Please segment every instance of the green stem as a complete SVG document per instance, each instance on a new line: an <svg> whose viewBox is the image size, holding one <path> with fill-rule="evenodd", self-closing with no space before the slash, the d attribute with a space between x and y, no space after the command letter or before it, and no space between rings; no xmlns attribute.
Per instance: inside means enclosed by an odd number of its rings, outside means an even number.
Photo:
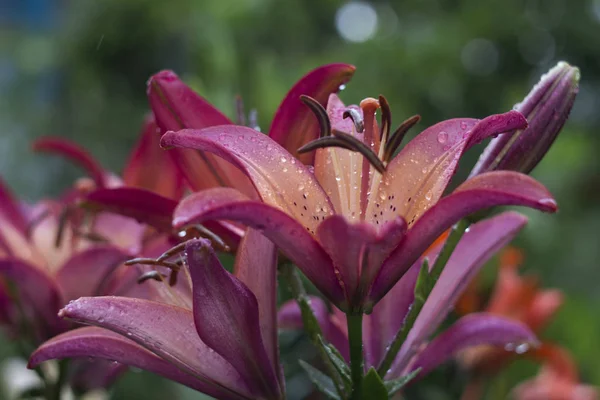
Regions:
<svg viewBox="0 0 600 400"><path fill-rule="evenodd" d="M344 388L343 381L324 349L319 340L323 337L323 333L310 305L310 301L301 279L293 265L288 263L281 264L280 271L285 280L287 281L294 298L300 307L304 328L309 338L318 351L320 356L328 371L328 375L332 380L340 397L343 399L347 398Z"/></svg>
<svg viewBox="0 0 600 400"><path fill-rule="evenodd" d="M415 291L415 298L412 304L401 328L396 334L389 347L378 369L378 373L381 377L385 377L395 360L397 355L406 339L435 284L439 278L451 255L469 226L469 223L465 218L454 225L445 243L429 273L429 286L425 288L424 295Z"/></svg>
<svg viewBox="0 0 600 400"><path fill-rule="evenodd" d="M57 378L56 382L47 384L48 391L47 400L61 400L61 395L64 385L66 382L68 370L68 360L60 360L58 364L59 369Z"/></svg>
<svg viewBox="0 0 600 400"><path fill-rule="evenodd" d="M350 355L350 359L351 377L353 385L351 399L354 400L359 400L362 386L364 368L362 334L362 322L363 314L361 313L356 315L346 314L347 322Z"/></svg>

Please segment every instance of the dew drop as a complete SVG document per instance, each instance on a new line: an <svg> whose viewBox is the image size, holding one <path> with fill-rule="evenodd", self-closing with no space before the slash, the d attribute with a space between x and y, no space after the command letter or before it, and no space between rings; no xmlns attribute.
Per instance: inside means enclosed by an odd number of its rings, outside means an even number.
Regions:
<svg viewBox="0 0 600 400"><path fill-rule="evenodd" d="M440 144L444 144L448 140L448 136L447 132L443 131L440 131L438 134L437 139Z"/></svg>
<svg viewBox="0 0 600 400"><path fill-rule="evenodd" d="M467 125L466 122L461 122L460 125L462 130L466 130L467 129Z"/></svg>
<svg viewBox="0 0 600 400"><path fill-rule="evenodd" d="M287 162L287 158L282 156L280 159L281 162L283 163Z"/></svg>
<svg viewBox="0 0 600 400"><path fill-rule="evenodd" d="M223 134L221 134L220 133L219 138L220 141L224 141L226 138L227 137Z"/></svg>
<svg viewBox="0 0 600 400"><path fill-rule="evenodd" d="M337 176L336 175L335 180L339 182L340 180L341 182L341 177Z"/></svg>
<svg viewBox="0 0 600 400"><path fill-rule="evenodd" d="M338 91L341 91L345 90L346 86L345 84L341 84L338 89L340 90Z"/></svg>
<svg viewBox="0 0 600 400"><path fill-rule="evenodd" d="M267 143L266 148L267 151L271 151L273 148L274 147L270 144L268 144Z"/></svg>
<svg viewBox="0 0 600 400"><path fill-rule="evenodd" d="M519 354L523 354L528 351L530 346L529 345L528 343L521 343L515 347L515 353Z"/></svg>
<svg viewBox="0 0 600 400"><path fill-rule="evenodd" d="M288 169L287 168L283 168L282 172L284 172L284 173L288 171Z"/></svg>
<svg viewBox="0 0 600 400"><path fill-rule="evenodd" d="M298 190L301 191L303 191L305 187L303 186L305 185L301 184L298 186Z"/></svg>
<svg viewBox="0 0 600 400"><path fill-rule="evenodd" d="M425 195L426 200L430 201L432 198L432 194L433 193L429 192Z"/></svg>

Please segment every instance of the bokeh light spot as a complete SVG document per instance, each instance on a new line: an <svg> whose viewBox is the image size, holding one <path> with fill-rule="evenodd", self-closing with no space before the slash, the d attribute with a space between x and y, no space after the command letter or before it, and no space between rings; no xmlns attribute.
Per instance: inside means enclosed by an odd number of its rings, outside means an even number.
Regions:
<svg viewBox="0 0 600 400"><path fill-rule="evenodd" d="M352 42L363 42L373 38L377 30L378 20L377 14L373 6L365 2L350 2L339 8L336 14L335 21L336 27L341 37L346 40Z"/></svg>

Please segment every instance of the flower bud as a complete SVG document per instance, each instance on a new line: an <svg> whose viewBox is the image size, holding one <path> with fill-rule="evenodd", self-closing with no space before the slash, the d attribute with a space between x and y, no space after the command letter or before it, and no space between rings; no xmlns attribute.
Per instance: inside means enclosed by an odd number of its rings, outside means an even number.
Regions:
<svg viewBox="0 0 600 400"><path fill-rule="evenodd" d="M525 173L529 173L541 160L548 150L562 128L570 112L579 89L580 72L578 68L561 61L545 75L541 79L523 101L515 105L514 109L522 113L526 118L529 124L527 128L502 134L492 140L485 149L472 171L471 176L494 170L513 170Z"/></svg>

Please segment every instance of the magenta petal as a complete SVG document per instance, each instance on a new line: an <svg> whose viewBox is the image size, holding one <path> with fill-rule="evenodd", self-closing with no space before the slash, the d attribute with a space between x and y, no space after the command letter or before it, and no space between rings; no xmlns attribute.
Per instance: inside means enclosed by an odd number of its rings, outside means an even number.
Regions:
<svg viewBox="0 0 600 400"><path fill-rule="evenodd" d="M390 219L389 214L403 216L410 226L430 207L434 205L443 194L458 165L460 159L465 151L475 144L490 136L515 129L527 126L527 120L515 110L508 113L490 116L482 120L468 119L454 119L441 122L425 130L408 143L396 157L390 162L384 175L377 195L382 199L396 199L392 202L380 201L383 214L375 217L375 219L384 220Z"/></svg>
<svg viewBox="0 0 600 400"><path fill-rule="evenodd" d="M249 228L240 244L236 257L234 269L234 276L247 286L257 299L261 336L274 371L280 372L277 327L277 312L276 308L277 296L277 250L272 242L258 232Z"/></svg>
<svg viewBox="0 0 600 400"><path fill-rule="evenodd" d="M438 327L449 313L468 284L483 265L499 250L511 241L526 224L527 218L515 212L507 212L472 225L460 241L450 258L415 322L400 351L393 368L393 373L401 371L411 357L413 353Z"/></svg>
<svg viewBox="0 0 600 400"><path fill-rule="evenodd" d="M199 129L210 126L227 124L232 123L229 119L207 101L196 93L184 83L179 78L173 71L165 70L152 76L147 83L147 92L151 107L156 119L157 123L163 131L187 128L194 128Z"/></svg>
<svg viewBox="0 0 600 400"><path fill-rule="evenodd" d="M192 148L213 153L231 162L243 171L251 180L263 201L281 209L299 221L311 231L315 231L319 221L333 212L331 202L313 174L287 151L265 135L247 127L231 125L207 128L200 130L184 130L177 132L168 132L163 136L161 144L165 146Z"/></svg>
<svg viewBox="0 0 600 400"><path fill-rule="evenodd" d="M162 232L170 232L172 214L177 204L175 200L168 198L144 189L121 187L120 188L95 190L87 195L85 201L86 206L96 210L107 211L133 218L140 222L147 224Z"/></svg>
<svg viewBox="0 0 600 400"><path fill-rule="evenodd" d="M315 317L321 328L325 341L332 344L341 353L345 360L349 361L349 350L347 336L332 320L332 316L329 311L325 302L320 298L316 296L309 296L310 305ZM290 300L281 305L278 312L278 324L280 329L299 330L303 329L303 322L299 304L294 300Z"/></svg>
<svg viewBox="0 0 600 400"><path fill-rule="evenodd" d="M300 79L287 94L276 112L269 132L269 136L305 164L312 164L314 157L314 152L300 155L295 152L305 144L317 138L321 134L318 123L310 109L301 102L300 95L307 95L315 99L322 104L326 104L330 94L338 91L341 86L350 80L355 70L354 66L347 64L330 64L316 68Z"/></svg>
<svg viewBox="0 0 600 400"><path fill-rule="evenodd" d="M63 329L65 324L56 317L56 312L60 307L62 302L59 289L55 281L51 276L41 269L28 263L12 258L0 259L0 276L13 283L19 297L23 311L27 314L25 317L38 328L41 335L53 335L59 332Z"/></svg>
<svg viewBox="0 0 600 400"><path fill-rule="evenodd" d="M192 311L183 308L147 300L110 296L106 297L84 297L70 303L61 310L59 315L81 323L99 326L125 336L185 372L208 384L226 387L237 393L249 393L240 375L228 362L200 340L195 329Z"/></svg>
<svg viewBox="0 0 600 400"><path fill-rule="evenodd" d="M132 256L112 246L99 246L82 251L70 258L59 270L56 276L56 280L62 291L65 301L76 299L80 297L103 294L101 291L103 282L106 285L109 274L123 262Z"/></svg>
<svg viewBox="0 0 600 400"><path fill-rule="evenodd" d="M98 188L104 187L106 183L105 171L100 165L87 151L71 141L62 138L44 137L37 140L33 143L33 147L34 151L50 152L59 154L84 168L88 172Z"/></svg>
<svg viewBox="0 0 600 400"><path fill-rule="evenodd" d="M163 133L170 130L178 130L187 128L200 129L212 126L230 124L230 120L224 115L180 80L176 74L171 71L162 71L149 78L147 92L151 107L157 122ZM249 195L253 195L253 190L247 178L228 162L213 155L191 150L175 149L170 152L171 157L192 189L196 191L219 186L235 187Z"/></svg>
<svg viewBox="0 0 600 400"><path fill-rule="evenodd" d="M19 205L15 200L12 194L1 178L0 179L0 223L5 223L5 221L11 224L24 236L27 234L27 222Z"/></svg>
<svg viewBox="0 0 600 400"><path fill-rule="evenodd" d="M381 230L377 230L372 224L364 222L356 223L350 223L343 215L335 215L328 218L319 225L317 235L319 241L332 260L335 268L339 271L350 307L360 307L364 296L366 296L372 280L376 275L383 262L395 248L403 237L406 230L406 224L403 219L399 218L386 224Z"/></svg>
<svg viewBox="0 0 600 400"><path fill-rule="evenodd" d="M518 321L495 315L483 313L475 313L463 317L429 343L423 351L417 355L415 363L409 367L411 371L421 368L418 376L424 376L441 364L448 360L458 352L472 346L484 345L501 346L507 346L519 352L524 352L533 345L537 344L537 338L528 326Z"/></svg>
<svg viewBox="0 0 600 400"><path fill-rule="evenodd" d="M390 291L374 306L371 314L365 316L363 321L364 331L365 358L368 365L377 367L382 360L391 342L398 331L401 327L414 299L414 290L423 260L421 257L402 277Z"/></svg>
<svg viewBox="0 0 600 400"><path fill-rule="evenodd" d="M223 188L216 188L192 194L180 202L173 215L173 223L176 229L183 227L190 224L218 219L222 219L240 222L258 230L279 247L291 261L295 263L314 284L335 304L344 304L344 294L334 271L330 258L315 239L294 219L283 212L264 203L248 200L245 196L233 189Z"/></svg>
<svg viewBox="0 0 600 400"><path fill-rule="evenodd" d="M156 123L153 116L147 116L144 122L141 134L136 146L132 152L123 172L123 178L125 185L145 189L151 191L168 198L178 199L182 196L184 188L182 177L171 155L160 147L160 134Z"/></svg>
<svg viewBox="0 0 600 400"><path fill-rule="evenodd" d="M470 179L457 188L452 194L442 199L425 213L412 227L406 235L404 240L396 249L385 263L375 282L371 297L375 301L381 298L439 235L461 219L479 210L502 205L517 205L526 206L548 212L556 211L556 204L552 196L542 184L523 174L509 171L497 171L479 175Z"/></svg>
<svg viewBox="0 0 600 400"><path fill-rule="evenodd" d="M210 245L210 241L203 239L194 239L187 242L185 252L193 287L193 312L196 329L201 340L234 366L254 393L269 398L278 398L280 390L276 373L264 347L259 320L259 311L256 296L238 279L224 269ZM261 260L265 262L273 262L271 254L271 260Z"/></svg>
<svg viewBox="0 0 600 400"><path fill-rule="evenodd" d="M184 372L172 364L164 360L133 341L118 334L105 329L94 327L84 327L56 336L39 347L31 356L29 362L29 367L33 368L45 361L53 359L92 357L113 361L152 372L212 396L225 399L241 399L246 398L215 383L204 382Z"/></svg>

